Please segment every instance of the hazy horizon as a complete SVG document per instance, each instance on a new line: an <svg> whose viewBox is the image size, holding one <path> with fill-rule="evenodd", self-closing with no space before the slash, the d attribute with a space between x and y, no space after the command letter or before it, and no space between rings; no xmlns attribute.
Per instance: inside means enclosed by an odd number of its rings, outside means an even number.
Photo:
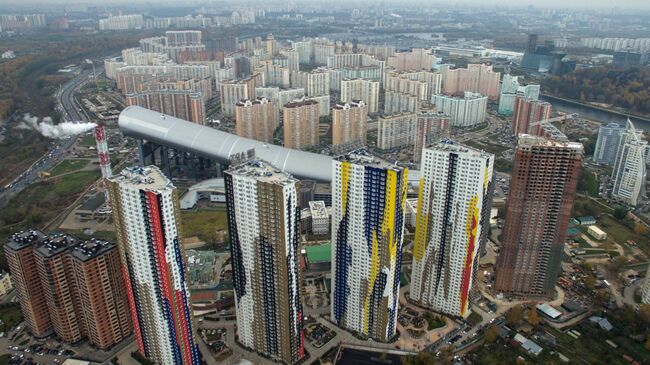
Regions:
<svg viewBox="0 0 650 365"><path fill-rule="evenodd" d="M419 4L442 5L446 8L467 6L486 7L500 6L505 7L525 7L531 5L537 8L545 8L570 9L583 8L592 9L596 8L603 9L639 9L650 10L650 0L630 0L614 3L610 0L574 0L568 5L566 1L558 0L535 1L531 0L503 0L495 1L473 0L465 0L455 3L436 1L365 0L356 3L358 7L368 4L385 4L390 7L413 4ZM51 5L74 6L86 4L109 6L120 5L176 5L181 6L204 5L232 5L241 4L241 6L260 5L265 6L282 4L294 5L298 2L270 1L216 1L212 0L179 2L172 0L112 0L108 1L98 0L71 1L67 0L24 0L20 1L10 0L0 0L0 6L16 6L22 8L37 5ZM334 0L330 1L307 2L314 4L336 4L345 5L350 3L346 1Z"/></svg>

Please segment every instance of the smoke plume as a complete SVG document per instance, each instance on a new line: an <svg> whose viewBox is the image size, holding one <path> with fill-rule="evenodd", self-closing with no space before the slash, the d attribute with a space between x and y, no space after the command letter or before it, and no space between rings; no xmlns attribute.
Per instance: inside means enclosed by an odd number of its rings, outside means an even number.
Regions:
<svg viewBox="0 0 650 365"><path fill-rule="evenodd" d="M38 117L25 114L22 121L18 126L18 128L25 129L32 129L37 131L46 137L50 138L59 139L78 134L88 131L96 127L96 123L82 122L64 122L57 124L53 124L52 118L48 117L44 117L40 122Z"/></svg>

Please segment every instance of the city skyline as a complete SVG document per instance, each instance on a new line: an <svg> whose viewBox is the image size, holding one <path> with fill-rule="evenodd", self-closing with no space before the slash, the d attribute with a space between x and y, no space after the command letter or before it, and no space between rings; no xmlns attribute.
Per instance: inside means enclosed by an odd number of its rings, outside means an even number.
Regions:
<svg viewBox="0 0 650 365"><path fill-rule="evenodd" d="M644 4L632 0L615 9L603 2L485 2L435 3L423 1L309 2L300 3L215 1L167 2L66 2L30 0L8 7L0 0L0 167L0 344L7 349L0 363L57 364L76 359L99 363L178 365L219 364L373 364L452 363L459 365L650 362L650 195L650 93L650 12L630 9Z"/></svg>

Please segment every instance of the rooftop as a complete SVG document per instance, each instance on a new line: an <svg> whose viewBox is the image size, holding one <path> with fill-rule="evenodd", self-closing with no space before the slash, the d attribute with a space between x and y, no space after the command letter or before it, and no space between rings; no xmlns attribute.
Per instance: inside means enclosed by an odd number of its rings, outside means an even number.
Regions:
<svg viewBox="0 0 650 365"><path fill-rule="evenodd" d="M70 235L66 234L59 233L50 235L37 247L35 251L37 255L47 258L52 257L65 252L74 246L78 242L76 238Z"/></svg>
<svg viewBox="0 0 650 365"><path fill-rule="evenodd" d="M401 121L401 118L414 118L416 114L412 112L405 111L403 112L399 112L391 114L384 114L378 117L379 120L397 121Z"/></svg>
<svg viewBox="0 0 650 365"><path fill-rule="evenodd" d="M148 166L146 167L130 167L126 168L118 175L109 178L109 181L118 183L122 186L135 189L150 190L162 190L173 189L174 187L170 180L155 166Z"/></svg>
<svg viewBox="0 0 650 365"><path fill-rule="evenodd" d="M326 206L324 201L310 201L309 204L311 214L313 218L326 218L329 216L327 210L326 211Z"/></svg>
<svg viewBox="0 0 650 365"><path fill-rule="evenodd" d="M77 259L82 261L86 261L92 258L99 257L105 253L110 251L116 247L115 245L107 241L94 238L86 241L79 242L74 248L72 252L72 256Z"/></svg>
<svg viewBox="0 0 650 365"><path fill-rule="evenodd" d="M257 98L250 100L252 99L243 99L239 101L235 104L236 106L251 107L254 105L261 104L267 104L271 102L270 100L265 97L257 97Z"/></svg>
<svg viewBox="0 0 650 365"><path fill-rule="evenodd" d="M312 263L321 262L327 262L331 261L331 244L326 244L310 246L306 246L305 249L307 257L308 262Z"/></svg>
<svg viewBox="0 0 650 365"><path fill-rule="evenodd" d="M333 108L334 109L340 110L354 108L352 107L357 108L366 106L366 102L359 100L353 100L350 102L348 102L340 104L337 103Z"/></svg>
<svg viewBox="0 0 650 365"><path fill-rule="evenodd" d="M285 104L283 108L297 108L303 106L315 105L319 103L315 100L311 99L304 99L302 100L297 100L291 101Z"/></svg>
<svg viewBox="0 0 650 365"><path fill-rule="evenodd" d="M384 160L378 158L374 156L364 148L354 150L342 155L337 157L336 160L343 162L349 162L353 164L366 166L371 167L387 169L391 169L395 171L400 171L404 170L404 168Z"/></svg>
<svg viewBox="0 0 650 365"><path fill-rule="evenodd" d="M549 303L541 303L536 306L536 308L546 315L553 319L557 318L562 315L562 313L548 304Z"/></svg>
<svg viewBox="0 0 650 365"><path fill-rule="evenodd" d="M564 133L562 132L556 127L551 123L543 123L539 126L543 131L545 136L560 141L568 141L568 139Z"/></svg>
<svg viewBox="0 0 650 365"><path fill-rule="evenodd" d="M250 177L263 182L272 183L283 185L295 183L297 180L287 173L277 168L271 164L261 159L252 159L232 167L226 172L234 176L239 176Z"/></svg>
<svg viewBox="0 0 650 365"><path fill-rule="evenodd" d="M484 157L493 157L493 155L489 153L479 149L462 144L456 142L448 139L444 139L436 143L431 146L426 148L430 150L450 152L463 153Z"/></svg>
<svg viewBox="0 0 650 365"><path fill-rule="evenodd" d="M57 233L46 235L42 232L37 230L30 230L17 233L11 236L5 246L14 250L18 250L28 247L33 247L39 256L47 258L52 257L70 250L74 258L85 261L91 258L96 257L116 247L115 245L106 241L93 238L87 241L83 241L69 234Z"/></svg>
<svg viewBox="0 0 650 365"><path fill-rule="evenodd" d="M86 211L93 212L104 206L105 200L105 195L101 193L97 193L86 200L78 209L78 210L82 211Z"/></svg>
<svg viewBox="0 0 650 365"><path fill-rule="evenodd" d="M46 235L42 232L38 230L29 230L16 233L10 237L4 247L17 251L41 242L46 238Z"/></svg>
<svg viewBox="0 0 650 365"><path fill-rule="evenodd" d="M568 148L578 150L581 152L583 151L583 146L581 143L568 141L556 140L549 138L538 136L531 135L527 134L520 134L518 137L518 142L517 146L518 148L522 147L526 148L537 147L547 147Z"/></svg>
<svg viewBox="0 0 650 365"><path fill-rule="evenodd" d="M449 115L444 113L445 112L434 110L422 110L417 114L419 118L420 117L429 117L446 118L450 118Z"/></svg>

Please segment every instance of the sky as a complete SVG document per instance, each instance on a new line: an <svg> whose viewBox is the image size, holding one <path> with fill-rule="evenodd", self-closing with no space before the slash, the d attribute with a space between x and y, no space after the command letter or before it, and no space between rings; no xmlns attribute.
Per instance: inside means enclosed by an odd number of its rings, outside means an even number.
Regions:
<svg viewBox="0 0 650 365"><path fill-rule="evenodd" d="M564 0L464 0L448 2L449 1L417 1L423 3L452 5L457 7L465 4L470 5L489 6L493 5L520 6L532 5L538 8L558 7L569 8L593 8L609 9L613 8L624 9L650 9L650 0L572 0L568 1ZM33 4L63 5L94 4L102 5L123 4L178 4L179 0L0 0L0 6L7 6L11 5L26 6ZM412 3L416 1L412 0L361 0L357 4L386 2L384 3L396 5L400 3ZM229 0L205 0L201 1L197 0L183 1L183 5L197 4L202 3L210 3L214 4L227 3L231 4L237 1ZM311 2L311 0L268 1L260 0L256 2L262 4L279 3L286 3ZM323 3L350 3L346 0L336 0L324 1L317 1ZM243 0L242 3L247 5L255 2L250 0Z"/></svg>

